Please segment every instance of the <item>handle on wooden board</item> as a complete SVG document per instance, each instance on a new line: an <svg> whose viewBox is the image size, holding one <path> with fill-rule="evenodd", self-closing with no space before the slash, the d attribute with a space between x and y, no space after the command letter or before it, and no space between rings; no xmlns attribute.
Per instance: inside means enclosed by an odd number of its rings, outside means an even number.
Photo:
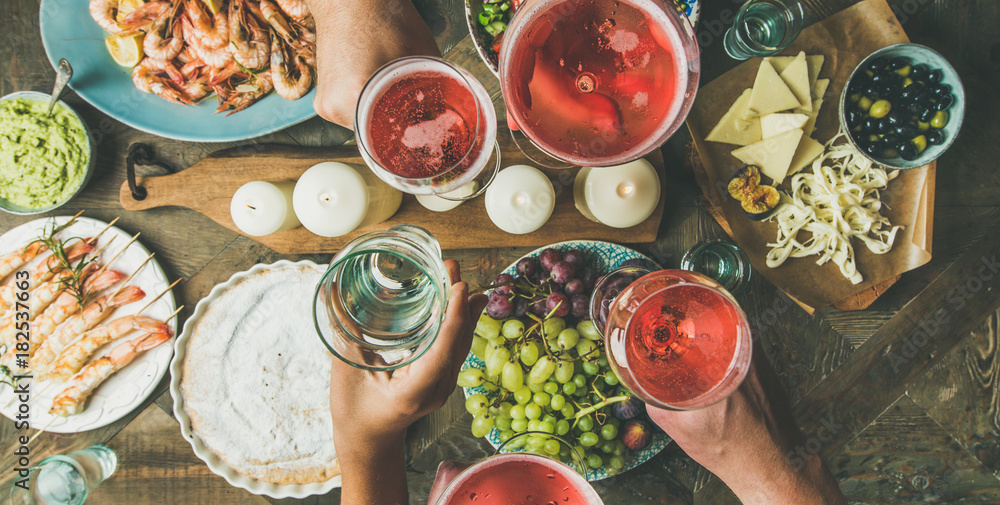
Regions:
<svg viewBox="0 0 1000 505"><path fill-rule="evenodd" d="M177 188L194 187L200 183L188 176L183 171L179 173L154 177L137 177L136 182L138 187L145 191L146 195L144 199L139 200L134 197L127 181L123 182L120 190L119 199L123 208L128 211L138 211L167 206L177 206L191 208L197 210L198 204L197 200L193 197L198 192L177 191Z"/></svg>

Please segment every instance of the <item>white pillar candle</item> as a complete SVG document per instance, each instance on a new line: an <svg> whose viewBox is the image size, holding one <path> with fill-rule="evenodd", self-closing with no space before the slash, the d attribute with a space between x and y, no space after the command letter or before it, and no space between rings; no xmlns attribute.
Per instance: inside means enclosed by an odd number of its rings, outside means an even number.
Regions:
<svg viewBox="0 0 1000 505"><path fill-rule="evenodd" d="M660 184L658 175L654 167L644 159L640 159L618 166L593 168L584 166L578 173L574 183L574 198L576 207L588 219L616 228L628 228L639 224L646 220L654 211L660 198Z"/></svg>
<svg viewBox="0 0 1000 505"><path fill-rule="evenodd" d="M271 182L255 181L244 184L236 191L231 202L231 217L238 228L244 233L251 236L263 236L297 227L301 224L293 211L292 204L293 182Z"/></svg>
<svg viewBox="0 0 1000 505"><path fill-rule="evenodd" d="M453 209L464 203L465 200L476 192L479 184L475 181L471 181L465 185L449 192L444 193L440 195L435 194L429 195L415 195L418 202L427 209L436 212L445 212Z"/></svg>
<svg viewBox="0 0 1000 505"><path fill-rule="evenodd" d="M336 162L324 162L313 166L302 175L295 186L292 200L295 213L304 226L314 234L325 237L335 237L344 235L358 228L385 221L397 211L402 201L402 193L384 183L366 168L359 170L347 164Z"/></svg>
<svg viewBox="0 0 1000 505"><path fill-rule="evenodd" d="M530 233L540 228L551 216L555 203L555 192L551 182L546 175L537 169L526 165L514 165L500 171L493 182L486 190L485 205L488 214L493 223L502 230L512 234L523 234Z"/></svg>

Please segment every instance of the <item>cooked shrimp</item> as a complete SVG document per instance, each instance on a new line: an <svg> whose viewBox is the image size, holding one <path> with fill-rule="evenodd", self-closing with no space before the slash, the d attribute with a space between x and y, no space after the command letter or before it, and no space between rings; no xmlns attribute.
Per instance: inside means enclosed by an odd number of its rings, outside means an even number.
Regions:
<svg viewBox="0 0 1000 505"><path fill-rule="evenodd" d="M233 56L237 62L249 69L259 69L268 63L270 48L268 32L261 27L255 18L246 11L245 0L232 0L229 13L230 42L234 48Z"/></svg>
<svg viewBox="0 0 1000 505"><path fill-rule="evenodd" d="M200 73L196 76L194 76L186 81L180 88L181 91L186 94L189 100L196 103L206 97L212 91L212 87L209 84L209 79L207 75L201 75Z"/></svg>
<svg viewBox="0 0 1000 505"><path fill-rule="evenodd" d="M249 84L257 89L245 92L233 90L234 91L223 90L220 94L226 93L227 97L216 111L220 112L230 109L229 116L246 108L268 93L273 89L273 84L269 72L263 72L251 77ZM217 87L217 93L221 88Z"/></svg>
<svg viewBox="0 0 1000 505"><path fill-rule="evenodd" d="M29 272L29 278L32 284L39 286L45 283L62 270L62 266L60 258L52 254ZM94 250L93 246L84 242L79 242L69 248L66 252L66 258L71 262L73 262ZM10 304L4 303L13 296L16 296L16 285L9 285L0 290L0 310L4 310L13 305L13 300ZM44 306L40 307L35 306L36 310L44 309ZM4 324L4 320L0 320L0 328ZM13 318L12 314L5 314L4 319L9 315ZM30 313L37 314L36 311L29 310ZM6 296L9 290L11 297Z"/></svg>
<svg viewBox="0 0 1000 505"><path fill-rule="evenodd" d="M12 252L6 254L0 257L0 281L48 249L42 242L33 242Z"/></svg>
<svg viewBox="0 0 1000 505"><path fill-rule="evenodd" d="M229 43L229 21L226 11L220 9L213 17L206 11L202 0L184 0L185 12L194 30L191 34L198 38L203 46L212 49L216 49L225 46Z"/></svg>
<svg viewBox="0 0 1000 505"><path fill-rule="evenodd" d="M259 7L259 14L283 40L289 43L295 41L297 35L282 11L273 3L268 0L260 0Z"/></svg>
<svg viewBox="0 0 1000 505"><path fill-rule="evenodd" d="M130 315L116 319L107 324L88 331L79 339L65 350L53 364L48 372L37 377L40 380L49 380L64 381L78 372L97 349L137 329L150 333L159 333L172 334L169 325L161 321L145 316Z"/></svg>
<svg viewBox="0 0 1000 505"><path fill-rule="evenodd" d="M67 382L67 387L55 397L49 413L65 417L79 413L83 410L87 399L101 383L126 366L139 354L156 347L170 340L172 336L168 333L149 333L137 338L117 345L106 355L87 365Z"/></svg>
<svg viewBox="0 0 1000 505"><path fill-rule="evenodd" d="M152 93L175 103L188 104L192 103L185 95L170 85L170 83L160 75L166 73L172 78L183 82L183 75L170 62L147 57L134 67L132 74L133 82L138 89L148 93Z"/></svg>
<svg viewBox="0 0 1000 505"><path fill-rule="evenodd" d="M71 293L62 293L59 298L40 314L32 320L29 341L30 345L27 352L29 358L39 349L47 337L63 322L78 312L80 308L79 300ZM120 272L106 271L87 280L84 286L84 293L96 293L117 283L124 275ZM0 359L0 363L7 365L9 369L14 369L15 360L18 350L12 344L5 355ZM9 328L5 326L0 331L0 336L3 342L14 342L17 333L13 330L14 324Z"/></svg>
<svg viewBox="0 0 1000 505"><path fill-rule="evenodd" d="M302 20L311 14L304 0L275 0L283 12L284 11L290 18L297 20Z"/></svg>
<svg viewBox="0 0 1000 505"><path fill-rule="evenodd" d="M149 30L154 22L158 20L168 13L172 6L171 2L162 0L155 0L146 3L124 17L122 24L127 27L130 31L145 30Z"/></svg>
<svg viewBox="0 0 1000 505"><path fill-rule="evenodd" d="M73 278L73 272L67 271L60 271L55 279L42 283L30 291L26 305L29 314L38 314L57 298L66 288ZM17 286L9 285L0 288L0 306L11 307L17 300ZM94 272L99 266L94 263L90 263L83 269L82 276L84 278Z"/></svg>
<svg viewBox="0 0 1000 505"><path fill-rule="evenodd" d="M177 18L180 4L177 4L152 23L143 40L143 51L149 57L167 61L171 60L179 55L184 46L183 32L181 24Z"/></svg>
<svg viewBox="0 0 1000 505"><path fill-rule="evenodd" d="M112 33L120 33L122 29L115 20L119 4L119 0L90 0L89 5L89 11L95 22L104 29Z"/></svg>
<svg viewBox="0 0 1000 505"><path fill-rule="evenodd" d="M270 70L273 86L278 95L289 100L295 100L300 98L308 92L312 84L312 70L298 55L292 56L292 63L295 67L294 72L288 65L286 52L288 49L278 37L272 37L272 50L270 60Z"/></svg>
<svg viewBox="0 0 1000 505"><path fill-rule="evenodd" d="M228 44L215 49L205 46L200 39L195 34L195 30L186 16L182 21L184 36L193 55L208 65L219 70L234 62L232 45Z"/></svg>
<svg viewBox="0 0 1000 505"><path fill-rule="evenodd" d="M85 307L82 313L70 317L63 326L46 338L36 351L31 369L37 373L47 373L51 364L63 350L79 336L102 321L117 307L132 303L143 298L145 294L141 289L135 286L128 286L114 296L108 295L99 299Z"/></svg>

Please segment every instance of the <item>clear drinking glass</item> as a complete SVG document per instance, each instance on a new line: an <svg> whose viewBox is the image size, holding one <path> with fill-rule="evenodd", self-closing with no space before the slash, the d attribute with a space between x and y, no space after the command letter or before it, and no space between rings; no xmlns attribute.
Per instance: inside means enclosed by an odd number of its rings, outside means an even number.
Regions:
<svg viewBox="0 0 1000 505"><path fill-rule="evenodd" d="M745 315L731 294L715 281L698 273L684 270L661 270L642 277L625 288L611 304L604 335L608 359L623 384L636 396L648 404L664 409L687 410L705 407L723 399L737 388L747 373L751 356L751 331Z"/></svg>
<svg viewBox="0 0 1000 505"><path fill-rule="evenodd" d="M685 253L681 261L681 268L697 272L707 276L718 282L730 293L736 296L743 292L750 282L752 275L752 268L746 253L734 243L720 239L709 239L694 246Z"/></svg>
<svg viewBox="0 0 1000 505"><path fill-rule="evenodd" d="M700 72L700 53L692 26L669 1L655 0L539 0L526 3L515 12L504 35L499 58L499 79L514 140L523 135L527 141L517 143L525 155L539 163L553 168L615 166L640 158L663 144L682 124L694 100Z"/></svg>
<svg viewBox="0 0 1000 505"><path fill-rule="evenodd" d="M358 237L346 245L334 258L318 285L314 301L314 319L318 334L328 349L345 362L357 367L370 370L392 370L406 365L418 358L432 345L440 328L446 310L450 285L449 275L441 257L441 249L436 239L426 230L417 226L404 224Z"/></svg>
<svg viewBox="0 0 1000 505"><path fill-rule="evenodd" d="M602 337L612 303L623 290L638 279L654 271L652 268L634 265L620 267L600 277L595 283L590 302L589 317Z"/></svg>
<svg viewBox="0 0 1000 505"><path fill-rule="evenodd" d="M17 476L10 490L9 504L14 505L81 505L91 491L113 474L117 466L117 455L109 448L103 445L95 445L88 448L65 455L55 455L42 460L39 465L30 469L26 477Z"/></svg>
<svg viewBox="0 0 1000 505"><path fill-rule="evenodd" d="M462 200L473 198L484 191L499 170L500 160L499 145L496 141L497 127L496 113L488 93L481 83L465 70L440 58L416 56L397 59L385 65L369 78L361 93L356 110L355 127L360 152L367 165L385 182L403 192L414 194L435 194L447 199ZM474 182L478 190L460 197L446 194Z"/></svg>
<svg viewBox="0 0 1000 505"><path fill-rule="evenodd" d="M727 53L734 59L745 60L751 57L772 55L790 45L798 36L803 26L804 12L802 4L796 0L749 0L739 10L732 25L724 37L724 46Z"/></svg>
<svg viewBox="0 0 1000 505"><path fill-rule="evenodd" d="M450 482L435 502L436 505L508 505L516 503L570 503L576 505L603 505L602 500L588 482L587 466L579 452L565 440L558 436L542 432L523 432L510 438L498 448L495 454L476 463L463 471Z"/></svg>

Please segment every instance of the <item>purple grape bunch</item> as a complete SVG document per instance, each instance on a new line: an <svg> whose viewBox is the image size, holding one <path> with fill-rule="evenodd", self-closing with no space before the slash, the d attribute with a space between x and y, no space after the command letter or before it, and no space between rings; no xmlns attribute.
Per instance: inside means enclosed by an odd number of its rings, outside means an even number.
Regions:
<svg viewBox="0 0 1000 505"><path fill-rule="evenodd" d="M578 322L589 319L590 296L596 277L595 270L587 265L589 259L585 253L576 249L561 252L552 248L546 248L535 258L523 258L516 263L516 275L500 274L494 279L486 310L487 315L498 320L514 317L521 317L529 313L542 318L553 316L574 319Z"/></svg>

